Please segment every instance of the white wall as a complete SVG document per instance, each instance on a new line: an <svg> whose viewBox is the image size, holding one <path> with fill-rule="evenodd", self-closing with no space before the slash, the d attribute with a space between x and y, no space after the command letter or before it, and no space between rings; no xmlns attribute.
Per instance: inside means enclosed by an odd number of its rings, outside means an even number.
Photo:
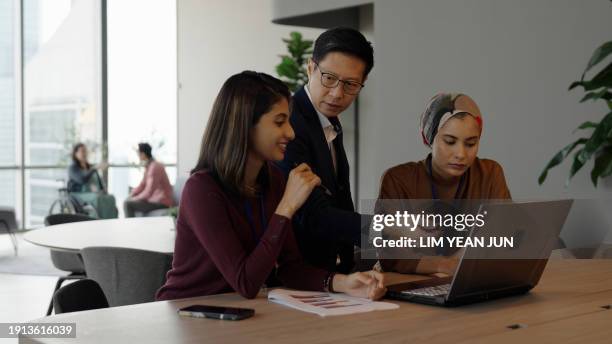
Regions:
<svg viewBox="0 0 612 344"><path fill-rule="evenodd" d="M306 38L315 39L323 30L275 25L271 23L271 0L234 0L230 1L214 0L178 0L178 75L180 87L178 97L178 176L185 176L196 164L202 135L214 100L222 84L229 76L247 69L263 72L276 76L274 69L280 60L278 55L285 53L286 49L281 39L289 36L290 32L298 29Z"/></svg>
<svg viewBox="0 0 612 344"><path fill-rule="evenodd" d="M427 153L418 135L418 117L430 97L439 91L462 91L473 97L482 108L485 126L479 156L495 159L503 165L514 198L574 197L583 198L609 196L612 182L606 179L597 191L589 181L590 163L577 175L567 189L563 187L570 166L566 163L552 170L544 186L537 186L537 177L548 160L561 148L577 136L570 133L584 120L598 120L606 111L605 106L590 103L578 104L582 91L567 92L568 85L579 77L593 50L602 43L610 39L612 6L608 1L531 0L376 0L374 4L373 31L368 25L362 28L375 45L375 65L367 84L367 92L360 97L359 158L359 177L360 198L373 198L377 195L381 175L387 168L406 161L422 159ZM179 95L179 174L186 173L196 162L200 141L213 100L223 81L229 76L244 69L254 69L272 74L284 47L280 39L296 28L271 23L271 0L204 1L178 0L178 42L179 80L182 86ZM297 28L308 37L315 39L322 30Z"/></svg>
<svg viewBox="0 0 612 344"><path fill-rule="evenodd" d="M612 28L612 5L609 1L533 0L379 0L374 6L375 64L372 77L376 89L371 112L360 114L360 199L377 197L380 178L385 169L402 162L422 159L428 151L422 144L418 131L418 118L429 98L440 91L461 91L473 97L480 106L484 117L484 130L479 156L496 159L503 165L512 194L516 198L572 197L580 198L609 196L612 182L607 180L595 191L590 181L590 163L573 179L569 189L564 189L564 183L570 167L567 163L552 170L543 187L537 186L537 178L543 167L558 150L573 140L572 130L585 120L599 120L607 111L603 105L577 103L584 94L578 90L567 92L568 85L580 76L593 50L610 39Z"/></svg>

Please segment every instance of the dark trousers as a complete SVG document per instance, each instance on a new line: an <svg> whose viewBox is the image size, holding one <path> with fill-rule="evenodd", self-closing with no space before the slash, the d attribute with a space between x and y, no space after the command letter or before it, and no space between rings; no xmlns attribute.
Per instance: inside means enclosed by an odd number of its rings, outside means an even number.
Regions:
<svg viewBox="0 0 612 344"><path fill-rule="evenodd" d="M135 217L135 212L147 213L154 210L169 208L165 205L160 203L153 203L145 201L135 200L126 200L124 203L124 209L125 217Z"/></svg>

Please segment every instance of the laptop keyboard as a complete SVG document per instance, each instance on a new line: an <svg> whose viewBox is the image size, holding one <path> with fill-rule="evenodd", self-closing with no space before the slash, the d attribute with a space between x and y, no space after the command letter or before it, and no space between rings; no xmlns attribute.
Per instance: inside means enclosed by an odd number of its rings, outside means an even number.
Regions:
<svg viewBox="0 0 612 344"><path fill-rule="evenodd" d="M410 295L423 296L440 296L448 294L450 287L450 283L446 284L435 286L402 291L402 294Z"/></svg>

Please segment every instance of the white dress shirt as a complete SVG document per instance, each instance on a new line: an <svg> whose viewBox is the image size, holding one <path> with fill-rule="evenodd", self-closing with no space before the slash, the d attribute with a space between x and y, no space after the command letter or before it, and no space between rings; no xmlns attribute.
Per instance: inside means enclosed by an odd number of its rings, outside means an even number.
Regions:
<svg viewBox="0 0 612 344"><path fill-rule="evenodd" d="M337 168L336 153L334 147L333 141L337 136L338 134L334 128L332 124L326 116L319 112L313 102L307 86L303 87L310 101L313 105L313 107L317 113L321 126L323 130L326 141L330 150L331 155L334 169L334 173L337 174Z"/></svg>

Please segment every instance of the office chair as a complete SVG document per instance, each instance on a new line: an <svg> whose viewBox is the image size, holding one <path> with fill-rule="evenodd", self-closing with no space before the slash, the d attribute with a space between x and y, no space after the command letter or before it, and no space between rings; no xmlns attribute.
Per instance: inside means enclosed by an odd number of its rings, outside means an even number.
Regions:
<svg viewBox="0 0 612 344"><path fill-rule="evenodd" d="M126 248L110 247L86 247L81 251L88 277L99 283L106 296L111 307L155 301L155 293L166 281L166 272L172 267L172 254Z"/></svg>
<svg viewBox="0 0 612 344"><path fill-rule="evenodd" d="M109 307L108 302L99 284L90 279L82 279L62 287L53 294L53 304L56 314L105 308Z"/></svg>
<svg viewBox="0 0 612 344"><path fill-rule="evenodd" d="M86 278L85 269L81 255L76 252L70 252L51 249L50 254L53 264L57 269L69 272L68 276L63 276L59 277L54 289L54 294L62 285L64 281L69 280L82 279ZM94 218L81 214L53 214L47 216L44 222L46 226L77 222L94 220ZM47 316L52 314L53 309L53 297L52 297L47 310Z"/></svg>
<svg viewBox="0 0 612 344"><path fill-rule="evenodd" d="M0 207L0 232L4 232L8 233L11 239L14 251L15 256L18 256L18 241L16 236L15 231L18 227L17 226L15 212L13 208L5 207Z"/></svg>

